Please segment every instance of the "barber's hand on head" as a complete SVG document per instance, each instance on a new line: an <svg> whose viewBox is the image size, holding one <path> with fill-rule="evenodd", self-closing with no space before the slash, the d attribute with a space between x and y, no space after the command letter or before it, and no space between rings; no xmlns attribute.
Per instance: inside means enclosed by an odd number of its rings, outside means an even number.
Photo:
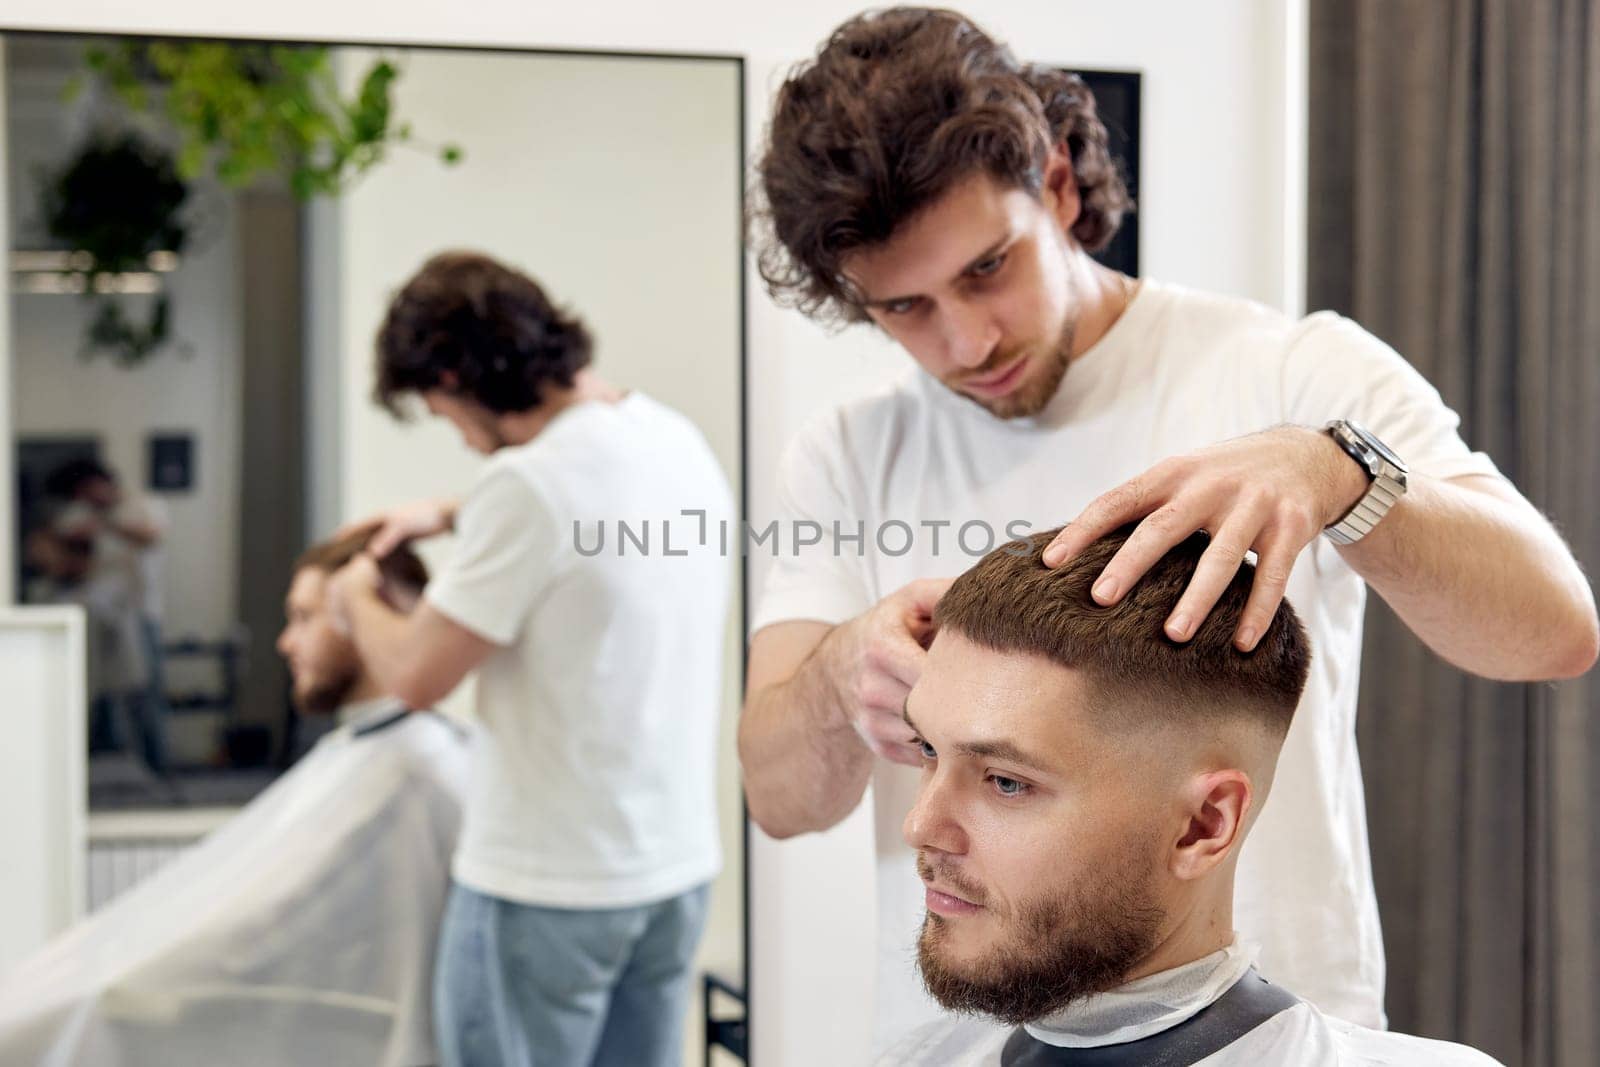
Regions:
<svg viewBox="0 0 1600 1067"><path fill-rule="evenodd" d="M335 534L336 539L366 528L377 527L377 531L365 550L377 559L381 559L408 542L433 536L453 529L459 500L453 497L413 501L342 526Z"/></svg>
<svg viewBox="0 0 1600 1067"><path fill-rule="evenodd" d="M350 604L353 597L368 594L377 594L381 590L383 579L381 569L372 555L364 552L358 554L330 577L325 594L334 628L347 637L351 632L350 613Z"/></svg>
<svg viewBox="0 0 1600 1067"><path fill-rule="evenodd" d="M1097 498L1055 538L1042 557L1048 566L1060 566L1102 536L1138 519L1142 521L1095 581L1092 596L1102 605L1116 604L1166 552L1198 530L1209 532L1211 541L1188 587L1164 625L1173 641L1187 641L1205 620L1250 550L1258 554L1253 587L1234 637L1237 648L1252 651L1277 611L1298 555L1325 527L1339 520L1367 492L1368 477L1327 434L1304 427L1283 426L1238 438L1165 461Z"/></svg>
<svg viewBox="0 0 1600 1067"><path fill-rule="evenodd" d="M914 736L903 717L906 698L922 671L933 634L932 618L935 605L954 579L926 579L913 582L884 598L866 613L836 628L834 653L840 666L839 691L852 725L870 749L879 757L903 764L921 766L921 753L910 744Z"/></svg>

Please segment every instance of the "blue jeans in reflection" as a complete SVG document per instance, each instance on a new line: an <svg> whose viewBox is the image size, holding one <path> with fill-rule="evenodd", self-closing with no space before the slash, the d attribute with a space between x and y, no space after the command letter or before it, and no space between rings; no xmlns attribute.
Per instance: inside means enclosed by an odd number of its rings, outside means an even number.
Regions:
<svg viewBox="0 0 1600 1067"><path fill-rule="evenodd" d="M680 1063L693 959L707 919L708 885L663 901L631 908L584 910L541 907L508 902L453 883L440 935L434 987L435 1031L443 1067L669 1067Z"/></svg>

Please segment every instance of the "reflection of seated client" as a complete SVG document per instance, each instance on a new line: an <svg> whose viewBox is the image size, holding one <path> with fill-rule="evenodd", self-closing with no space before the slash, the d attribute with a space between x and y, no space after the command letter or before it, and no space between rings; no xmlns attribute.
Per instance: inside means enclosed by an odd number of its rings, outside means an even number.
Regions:
<svg viewBox="0 0 1600 1067"><path fill-rule="evenodd" d="M399 703L381 698L349 641L331 625L322 595L328 576L361 549L364 535L311 548L297 564L288 599L288 623L278 644L292 670L296 698L307 711L337 714L342 724L224 827L90 918L63 934L0 981L0 1063L183 1067L218 1064L376 1064L401 1067L434 1062L429 996L434 949L458 826L466 756L459 730L436 715L408 714ZM387 585L398 607L414 602L427 575L417 558L403 551L385 561Z"/></svg>
<svg viewBox="0 0 1600 1067"><path fill-rule="evenodd" d="M939 1003L966 1016L935 1023L889 1053L882 1062L949 1065L1276 1064L1486 1064L1494 1061L1466 1047L1366 1029L1331 1018L1260 976L1233 931L1234 874L1241 848L1262 807L1308 671L1308 639L1287 603L1253 653L1240 653L1231 644L1254 574L1246 565L1191 642L1175 645L1162 632L1206 545L1202 534L1175 548L1117 606L1099 607L1088 590L1126 535L1106 537L1059 571L1046 570L1038 557L1053 531L993 552L951 586L936 610L937 635L905 709L925 758L919 799L903 825L928 893L918 958L924 981Z"/></svg>

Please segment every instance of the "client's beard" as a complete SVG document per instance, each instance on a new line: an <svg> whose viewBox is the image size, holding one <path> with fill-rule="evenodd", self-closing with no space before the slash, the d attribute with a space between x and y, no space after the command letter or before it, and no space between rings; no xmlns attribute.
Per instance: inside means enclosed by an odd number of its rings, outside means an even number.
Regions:
<svg viewBox="0 0 1600 1067"><path fill-rule="evenodd" d="M1115 885L1098 879L1089 892L1073 888L1054 898L1031 903L1007 921L1011 936L980 959L964 966L947 960L941 952L952 921L931 912L926 917L918 947L918 964L926 987L935 1000L951 1011L986 1015L1015 1026L1059 1012L1076 1000L1123 985L1129 972L1155 949L1164 915L1141 879L1119 872Z"/></svg>
<svg viewBox="0 0 1600 1067"><path fill-rule="evenodd" d="M345 674L305 690L295 689L295 702L302 713L310 715L328 715L338 710L346 702L346 698L358 680L358 672L353 667Z"/></svg>

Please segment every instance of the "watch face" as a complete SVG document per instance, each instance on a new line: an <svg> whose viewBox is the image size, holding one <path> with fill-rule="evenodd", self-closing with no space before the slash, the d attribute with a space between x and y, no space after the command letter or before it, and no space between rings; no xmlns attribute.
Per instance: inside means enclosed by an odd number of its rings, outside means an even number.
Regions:
<svg viewBox="0 0 1600 1067"><path fill-rule="evenodd" d="M1382 460L1401 471L1406 471L1406 467L1403 461L1394 453L1378 438L1363 426L1352 421L1347 423L1353 433L1359 437L1363 444L1372 449Z"/></svg>

